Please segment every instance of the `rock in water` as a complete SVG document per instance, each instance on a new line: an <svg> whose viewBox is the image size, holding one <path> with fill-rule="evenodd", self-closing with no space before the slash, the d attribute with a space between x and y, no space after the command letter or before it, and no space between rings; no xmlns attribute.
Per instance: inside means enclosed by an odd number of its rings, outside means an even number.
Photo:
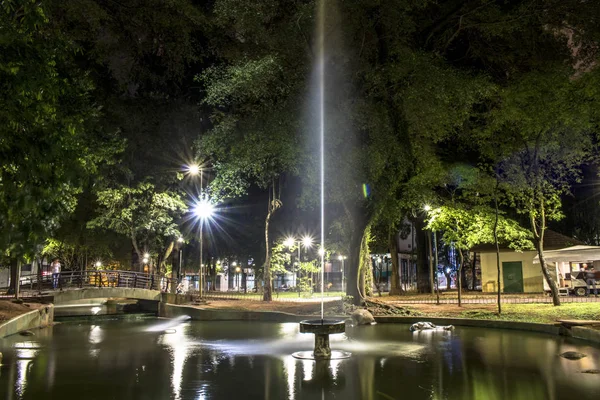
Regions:
<svg viewBox="0 0 600 400"><path fill-rule="evenodd" d="M364 309L356 309L351 315L351 317L355 325L368 325L374 323L375 321L373 316L368 310Z"/></svg>
<svg viewBox="0 0 600 400"><path fill-rule="evenodd" d="M590 374L600 374L600 370L596 369L589 369L587 370L580 371L583 373Z"/></svg>
<svg viewBox="0 0 600 400"><path fill-rule="evenodd" d="M426 330L440 330L451 331L455 329L453 325L443 326L437 326L430 322L419 322L412 325L411 324L410 331L412 332Z"/></svg>
<svg viewBox="0 0 600 400"><path fill-rule="evenodd" d="M581 353L573 351L570 351L560 354L561 357L571 360L578 360L587 356L586 354Z"/></svg>
<svg viewBox="0 0 600 400"><path fill-rule="evenodd" d="M26 330L18 333L23 336L33 336L36 334L34 333L33 332L29 330Z"/></svg>

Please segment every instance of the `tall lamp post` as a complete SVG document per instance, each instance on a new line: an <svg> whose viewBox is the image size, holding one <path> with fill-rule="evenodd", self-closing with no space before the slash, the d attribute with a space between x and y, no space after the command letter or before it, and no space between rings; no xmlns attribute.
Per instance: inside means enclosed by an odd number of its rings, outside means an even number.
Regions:
<svg viewBox="0 0 600 400"><path fill-rule="evenodd" d="M200 226L199 240L200 248L200 258L199 281L199 292L201 298L203 295L203 284L204 286L203 278L203 230L204 222L208 219L212 218L214 211L214 207L207 199L201 198L199 202L195 206L193 211L195 216L198 218Z"/></svg>

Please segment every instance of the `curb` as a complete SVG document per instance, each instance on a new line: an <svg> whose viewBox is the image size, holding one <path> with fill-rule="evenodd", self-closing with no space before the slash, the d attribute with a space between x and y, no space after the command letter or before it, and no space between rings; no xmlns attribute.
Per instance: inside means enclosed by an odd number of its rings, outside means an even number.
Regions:
<svg viewBox="0 0 600 400"><path fill-rule="evenodd" d="M572 336L575 338L585 340L591 342L600 344L600 330L590 328L582 326L573 326L572 329Z"/></svg>
<svg viewBox="0 0 600 400"><path fill-rule="evenodd" d="M381 316L374 316L377 323L402 323L411 324L422 321L428 321L438 325L450 325L472 327L518 330L551 334L558 335L566 335L565 329L558 322L556 325L550 324L521 322L490 320L482 320L459 318L429 317Z"/></svg>
<svg viewBox="0 0 600 400"><path fill-rule="evenodd" d="M278 322L298 322L308 319L315 319L319 316L311 315L299 315L276 311L263 311L229 310L207 309L190 306L160 303L159 308L159 317L170 318L185 315L189 316L192 320L211 321L255 321ZM333 318L348 319L344 316L335 317Z"/></svg>
<svg viewBox="0 0 600 400"><path fill-rule="evenodd" d="M50 304L51 305L45 305L36 310L31 311L11 319L0 326L0 339L17 333L26 330L46 327L54 322L54 305Z"/></svg>

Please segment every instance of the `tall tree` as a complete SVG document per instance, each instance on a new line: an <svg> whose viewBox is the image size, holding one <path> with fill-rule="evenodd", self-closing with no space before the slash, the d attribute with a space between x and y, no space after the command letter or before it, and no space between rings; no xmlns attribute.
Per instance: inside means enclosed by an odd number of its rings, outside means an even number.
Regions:
<svg viewBox="0 0 600 400"><path fill-rule="evenodd" d="M34 251L59 224L62 218L72 212L85 179L105 160L109 159L106 145L111 142L110 137L103 138L94 126L98 111L89 96L93 86L86 72L77 66L73 44L51 25L46 15L46 3L35 1L8 1L0 3L0 118L3 122L0 127L0 225L0 244L4 256L13 260L12 265L17 265L15 261ZM13 286L17 274L13 273Z"/></svg>

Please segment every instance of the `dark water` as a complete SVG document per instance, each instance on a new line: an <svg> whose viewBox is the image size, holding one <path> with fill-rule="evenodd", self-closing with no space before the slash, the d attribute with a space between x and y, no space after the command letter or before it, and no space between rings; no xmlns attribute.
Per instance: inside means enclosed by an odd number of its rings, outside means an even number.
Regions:
<svg viewBox="0 0 600 400"><path fill-rule="evenodd" d="M164 320L68 322L40 331L33 337L13 336L0 341L0 350L5 354L0 369L0 399L257 399L268 400L291 399L369 399L378 400L401 399L515 399L600 399L600 375L583 374L581 370L600 369L600 348L564 338L522 332L460 328L451 333L410 333L407 325L384 325L350 328L346 335L332 336L332 347L353 352L353 357L344 361L317 362L292 359L290 353L311 348L312 336L298 333L297 324L285 324L250 322L189 322L172 324ZM587 357L576 362L557 357L560 353L573 350L586 353Z"/></svg>

